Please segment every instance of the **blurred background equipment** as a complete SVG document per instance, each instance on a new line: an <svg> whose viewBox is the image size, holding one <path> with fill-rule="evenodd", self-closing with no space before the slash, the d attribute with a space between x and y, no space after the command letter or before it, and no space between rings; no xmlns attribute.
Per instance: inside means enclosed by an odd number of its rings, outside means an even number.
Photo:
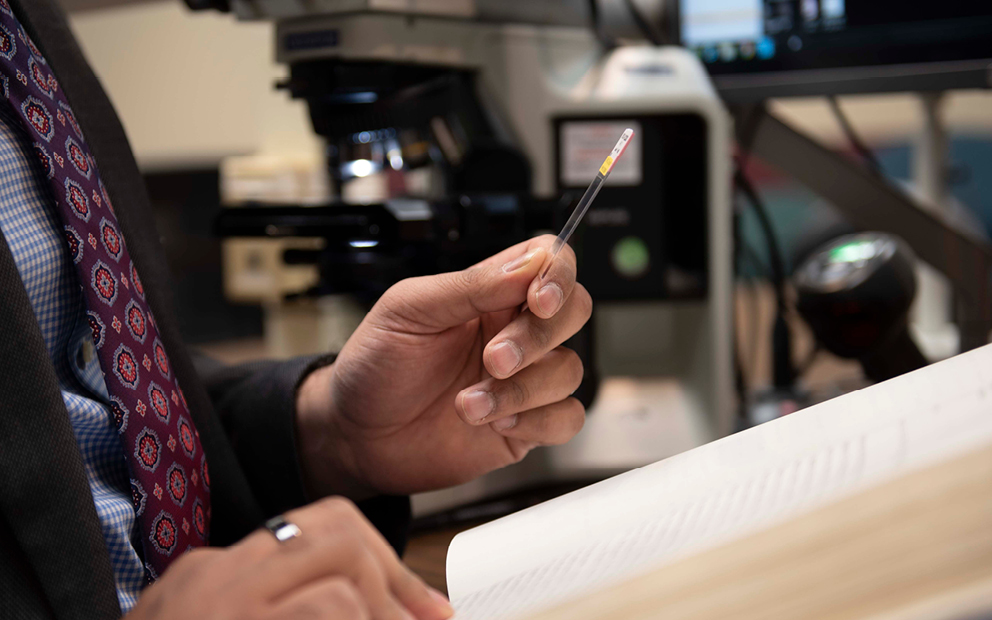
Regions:
<svg viewBox="0 0 992 620"><path fill-rule="evenodd" d="M879 380L925 363L905 324L917 285L909 270L915 253L946 277L958 295L955 318L946 299L921 322L916 337L940 357L985 342L992 323L988 276L992 258L987 241L947 214L939 121L929 124L919 197L891 183L834 98L831 108L863 165L822 147L774 117L763 101L772 96L965 87L987 83L988 50L978 43L992 28L992 11L979 5L901 11L863 2L752 0L656 2L462 2L384 7L372 2L321 5L233 0L230 9L243 18L276 21L276 58L290 69L280 87L305 103L314 129L323 139L334 202L319 206L227 208L219 223L222 235L271 239L320 238L320 248L287 250L283 262L316 267L317 282L268 307L269 317L307 299L350 299L358 312L401 277L462 268L510 243L560 226L611 140L627 125L638 131L627 161L621 162L573 243L584 282L598 304L591 325L573 342L590 370L581 394L589 408L588 427L571 445L547 451L486 481L419 503L425 511L540 481L596 477L652 461L685 448L665 441L672 433L696 442L806 406L817 399L801 382L809 363L796 361L797 309L813 329L813 356L821 349L860 361L868 380ZM753 393L737 368L740 421L733 422L731 306L731 270L745 255L731 248L732 230L727 185L731 160L724 115L703 64L737 119L736 186L760 224L775 303L771 334L771 385ZM880 252L855 267L844 289L823 290L825 254L816 252L794 276L761 192L749 179L752 157L780 167L825 197L853 227L899 235L863 246ZM938 274L920 275L925 299L947 298L950 290ZM700 60L672 47L654 47L681 40ZM629 45L630 37L653 45Z"/></svg>
<svg viewBox="0 0 992 620"><path fill-rule="evenodd" d="M945 3L910 3L882 0L678 0L679 39L704 61L723 100L734 105L738 142L747 156L752 152L800 181L831 202L857 230L883 230L901 236L928 266L919 269L921 296L914 315L914 330L930 357L942 358L986 343L992 323L992 305L987 276L992 260L986 235L969 229L974 220L961 220L949 199L946 133L940 120L941 91L989 87L992 82L992 4L974 0ZM916 187L910 193L887 182L876 158L857 135L835 97L839 94L919 91L924 121L916 152ZM852 166L795 131L768 112L764 102L772 97L828 96L833 114L865 166Z"/></svg>
<svg viewBox="0 0 992 620"><path fill-rule="evenodd" d="M988 72L992 54L988 36L992 28L992 7L983 0L957 0L949 2L907 2L899 0L680 0L671 7L678 12L679 33L682 44L694 50L706 64L723 99L736 102L765 100L772 97L831 96L856 93L894 91L932 92L966 88L988 88Z"/></svg>
<svg viewBox="0 0 992 620"><path fill-rule="evenodd" d="M822 246L796 268L794 282L797 293L797 310L810 325L818 342L835 355L859 360L868 379L880 382L925 366L927 362L908 331L908 313L916 292L913 254L906 244L898 238L883 233L862 233L840 237Z"/></svg>
<svg viewBox="0 0 992 620"><path fill-rule="evenodd" d="M186 336L230 360L309 353L340 347L381 292L401 277L460 268L533 234L557 231L621 128L633 125L639 134L574 239L581 277L596 299L596 316L571 344L586 359L587 379L579 395L590 405L587 428L566 448L538 451L520 465L457 490L414 499L417 512L445 520L438 510L513 491L503 511L519 505L520 488L549 482L575 484L662 458L742 427L777 417L917 364L921 359L879 347L878 334L901 323L902 308L912 300L900 342L912 339L928 362L987 341L991 318L988 234L992 219L992 97L988 93L992 30L987 2L897 4L864 0L456 0L444 2L237 0L188 4L237 14L189 13L171 1L61 0L68 8L113 7L72 13L73 27L120 111L152 193L170 264L177 275L177 301ZM802 265L831 258L819 250L840 236L866 232L899 240L887 261L847 265L866 279L838 292L811 288ZM492 515L493 503L463 509L458 515ZM914 261L916 295L903 267ZM721 98L736 121L730 128Z"/></svg>
<svg viewBox="0 0 992 620"><path fill-rule="evenodd" d="M569 445L542 451L525 462L461 488L418 497L414 506L420 514L530 485L594 479L661 459L732 430L734 414L731 343L731 255L729 191L729 121L697 57L677 48L621 47L608 52L588 29L588 3L505 2L384 10L371 3L355 10L330 6L312 15L279 13L275 3L234 5L234 9L255 17L277 17L277 56L291 71L279 86L306 103L314 130L325 139L328 171L337 200L319 206L260 205L257 199L235 201L219 218L219 233L242 244L247 239L321 239L318 250L286 250L284 263L314 265L319 279L266 311L280 317L306 299L348 298L367 307L390 285L405 277L463 268L530 236L559 229L625 126L637 132L573 241L584 283L598 302L591 325L569 343L584 359L588 373L578 395L588 406L587 429Z"/></svg>
<svg viewBox="0 0 992 620"><path fill-rule="evenodd" d="M802 379L821 350L860 360L865 379L880 380L988 342L992 321L992 297L989 286L992 251L980 221L951 197L946 130L940 117L944 90L986 88L992 85L992 5L982 2L920 3L856 0L680 0L676 5L679 41L702 58L720 95L732 108L738 145L736 183L759 225L768 251L759 260L745 242L738 245L738 259L755 264L765 261L776 307L771 339L771 387L749 394L742 370L738 373L744 426L793 411L821 398L804 389ZM819 194L831 216L817 228L789 235L823 242L841 232L882 231L903 239L888 247L899 249L887 264L867 279L875 290L856 287L844 294L889 296L872 302L862 297L852 315L840 313L840 293L816 294L809 276L819 263L800 247L788 267L766 204L748 177L768 164ZM923 120L914 154L914 186L895 184L875 152L864 143L836 95L916 91ZM795 129L775 111L783 108L772 97L826 96L830 112L854 157L840 155ZM793 334L806 328L795 321L783 277L797 264L794 280L800 312L813 329L808 358L796 364ZM869 331L882 327L875 313L890 314L892 338L885 347ZM915 279L904 273L915 253ZM873 261L855 271L861 276L876 265ZM903 310L909 311L910 327L903 329Z"/></svg>

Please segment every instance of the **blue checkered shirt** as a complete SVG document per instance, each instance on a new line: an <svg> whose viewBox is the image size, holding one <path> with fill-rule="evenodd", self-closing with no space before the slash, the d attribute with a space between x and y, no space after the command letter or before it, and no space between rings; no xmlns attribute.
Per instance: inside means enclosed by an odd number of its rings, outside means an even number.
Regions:
<svg viewBox="0 0 992 620"><path fill-rule="evenodd" d="M92 332L86 322L84 302L74 266L68 254L54 197L20 120L4 101L0 108L0 227L10 248L39 324L59 381L62 395L78 444L113 568L120 607L125 614L133 607L144 584L142 561L137 551L140 545L124 453L108 408L109 396L92 341Z"/></svg>

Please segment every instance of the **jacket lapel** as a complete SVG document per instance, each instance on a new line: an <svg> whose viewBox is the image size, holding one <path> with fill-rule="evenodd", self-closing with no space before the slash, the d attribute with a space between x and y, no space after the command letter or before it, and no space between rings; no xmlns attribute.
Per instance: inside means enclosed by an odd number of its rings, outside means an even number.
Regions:
<svg viewBox="0 0 992 620"><path fill-rule="evenodd" d="M0 235L0 314L4 318L0 338L0 507L18 544L36 574L49 602L59 618L114 618L120 615L111 565L82 460L43 337L6 240Z"/></svg>
<svg viewBox="0 0 992 620"><path fill-rule="evenodd" d="M262 522L263 515L240 466L180 336L171 293L173 289L143 180L132 153L125 133L111 103L85 59L60 11L51 0L10 0L20 20L48 60L75 114L98 165L100 176L108 191L130 255L141 276L148 301L177 379L184 393L207 456L212 480L211 544L229 544L243 537Z"/></svg>

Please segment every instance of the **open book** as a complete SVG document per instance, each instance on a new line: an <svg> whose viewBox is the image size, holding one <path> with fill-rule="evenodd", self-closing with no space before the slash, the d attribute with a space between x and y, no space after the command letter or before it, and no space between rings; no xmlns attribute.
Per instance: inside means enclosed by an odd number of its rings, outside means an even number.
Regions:
<svg viewBox="0 0 992 620"><path fill-rule="evenodd" d="M992 344L889 381L835 399L645 467L615 477L458 535L451 543L447 558L448 591L459 620L510 620L594 592L687 557L771 527L865 489L992 443Z"/></svg>

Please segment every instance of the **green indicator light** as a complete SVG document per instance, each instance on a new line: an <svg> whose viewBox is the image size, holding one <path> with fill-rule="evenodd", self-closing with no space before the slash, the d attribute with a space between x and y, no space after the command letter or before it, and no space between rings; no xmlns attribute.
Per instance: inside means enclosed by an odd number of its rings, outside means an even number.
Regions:
<svg viewBox="0 0 992 620"><path fill-rule="evenodd" d="M614 268L621 276L630 279L637 279L646 273L650 264L650 254L646 243L638 237L630 236L619 240L612 250L611 257Z"/></svg>
<svg viewBox="0 0 992 620"><path fill-rule="evenodd" d="M870 259L875 254L874 241L853 241L848 243L838 246L830 250L830 258L832 262L843 263L851 263Z"/></svg>

